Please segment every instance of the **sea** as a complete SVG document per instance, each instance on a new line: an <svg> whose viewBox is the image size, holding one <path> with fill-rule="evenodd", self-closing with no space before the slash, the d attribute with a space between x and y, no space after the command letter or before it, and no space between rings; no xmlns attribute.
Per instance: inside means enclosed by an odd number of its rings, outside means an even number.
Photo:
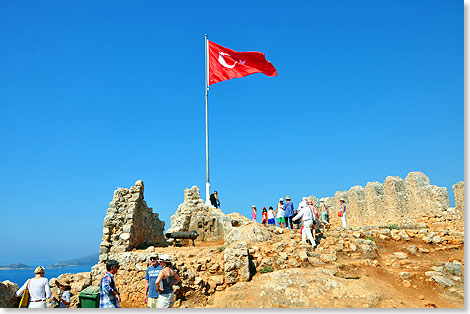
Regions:
<svg viewBox="0 0 470 314"><path fill-rule="evenodd" d="M34 268L30 269L18 269L4 270L0 270L0 282L8 280L17 284L21 287L28 279L34 277ZM90 272L93 265L81 265L79 266L72 266L61 268L47 268L46 266L45 278L49 279L53 278L57 278L59 275L69 273L75 274L81 272Z"/></svg>

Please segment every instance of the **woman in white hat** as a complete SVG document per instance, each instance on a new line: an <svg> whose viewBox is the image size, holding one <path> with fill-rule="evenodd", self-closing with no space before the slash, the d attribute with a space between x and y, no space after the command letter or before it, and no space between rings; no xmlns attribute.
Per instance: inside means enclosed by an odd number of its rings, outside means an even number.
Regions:
<svg viewBox="0 0 470 314"><path fill-rule="evenodd" d="M159 257L160 266L163 268L160 272L155 283L156 287L159 292L158 303L157 308L172 308L174 304L175 300L174 292L172 286L178 284L181 280L179 276L175 273L171 267L172 258L166 254L161 254Z"/></svg>
<svg viewBox="0 0 470 314"><path fill-rule="evenodd" d="M39 266L34 270L35 277L27 280L24 284L16 293L17 297L21 295L25 289L29 289L29 301L28 308L46 308L46 299L49 299L51 297L51 293L48 279L44 278L45 270L44 266Z"/></svg>

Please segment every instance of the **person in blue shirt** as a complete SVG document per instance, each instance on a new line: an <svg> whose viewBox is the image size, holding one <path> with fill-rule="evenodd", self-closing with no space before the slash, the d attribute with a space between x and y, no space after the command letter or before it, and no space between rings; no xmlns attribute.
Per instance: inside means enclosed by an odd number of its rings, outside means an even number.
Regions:
<svg viewBox="0 0 470 314"><path fill-rule="evenodd" d="M145 275L146 283L144 301L148 308L157 308L159 294L156 288L155 282L160 272L163 268L159 264L157 260L157 256L151 256L150 258L151 264L148 268Z"/></svg>
<svg viewBox="0 0 470 314"><path fill-rule="evenodd" d="M284 211L284 218L285 216L286 229L289 225L291 230L292 228L293 230L293 222L292 218L294 217L294 206L292 202L291 201L290 196L286 196L286 202L283 207Z"/></svg>

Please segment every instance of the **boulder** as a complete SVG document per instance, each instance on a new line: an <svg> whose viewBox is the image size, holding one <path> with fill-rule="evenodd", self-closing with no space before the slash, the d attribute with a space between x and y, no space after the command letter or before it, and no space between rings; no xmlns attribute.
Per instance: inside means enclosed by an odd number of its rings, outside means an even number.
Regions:
<svg viewBox="0 0 470 314"><path fill-rule="evenodd" d="M0 308L17 308L19 304L20 298L15 296L16 291L20 288L19 287L16 283L14 283L8 280L4 280L6 281L0 282Z"/></svg>

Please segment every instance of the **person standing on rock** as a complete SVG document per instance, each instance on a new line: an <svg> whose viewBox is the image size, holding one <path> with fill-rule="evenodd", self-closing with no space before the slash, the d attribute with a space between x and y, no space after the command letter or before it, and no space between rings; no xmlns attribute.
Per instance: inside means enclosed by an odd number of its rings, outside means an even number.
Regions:
<svg viewBox="0 0 470 314"><path fill-rule="evenodd" d="M339 213L341 213L341 218L343 226L343 228L347 228L346 211L346 205L344 199L340 199L340 202Z"/></svg>
<svg viewBox="0 0 470 314"><path fill-rule="evenodd" d="M272 206L270 206L268 212L268 226L276 227L275 226L275 213Z"/></svg>
<svg viewBox="0 0 470 314"><path fill-rule="evenodd" d="M159 294L156 288L155 283L161 270L163 269L158 262L156 255L150 256L151 265L147 269L145 277L146 283L144 301L148 308L157 308Z"/></svg>
<svg viewBox="0 0 470 314"><path fill-rule="evenodd" d="M119 267L119 263L115 260L108 260L106 264L107 273L102 277L100 285L100 308L120 308L120 295L115 283L114 279L114 275L118 272Z"/></svg>
<svg viewBox="0 0 470 314"><path fill-rule="evenodd" d="M285 221L283 205L284 207L284 201L281 197L277 206L276 213L277 220L280 228L285 228Z"/></svg>
<svg viewBox="0 0 470 314"><path fill-rule="evenodd" d="M257 210L255 205L252 205L252 211L253 209L252 216L252 221L256 222L256 212Z"/></svg>
<svg viewBox="0 0 470 314"><path fill-rule="evenodd" d="M328 208L326 205L324 201L324 199L320 199L320 211L322 223L326 229L328 229L330 228L329 217L329 213Z"/></svg>
<svg viewBox="0 0 470 314"><path fill-rule="evenodd" d="M265 225L263 226L267 227L268 215L268 213L266 207L263 207L262 214L262 225Z"/></svg>
<svg viewBox="0 0 470 314"><path fill-rule="evenodd" d="M158 308L172 308L174 304L175 300L173 286L179 283L181 279L174 271L171 267L172 258L166 254L161 254L159 257L159 263L162 268L155 283L156 287L158 287L160 294L158 301Z"/></svg>
<svg viewBox="0 0 470 314"><path fill-rule="evenodd" d="M219 208L220 206L220 202L218 198L218 193L217 191L213 191L215 192L210 195L210 201L213 207L214 206L215 208Z"/></svg>
<svg viewBox="0 0 470 314"><path fill-rule="evenodd" d="M283 207L286 226L286 228L289 227L291 228L289 229L293 229L293 221L292 219L294 215L293 214L294 206L292 202L291 201L290 196L286 196L286 202Z"/></svg>
<svg viewBox="0 0 470 314"><path fill-rule="evenodd" d="M302 218L303 223L302 240L304 242L306 242L306 238L308 238L312 244L313 247L317 246L316 245L314 237L312 235L312 227L315 219L315 215L312 209L308 206L304 207L302 207L302 208L296 216L291 219L295 221L298 220Z"/></svg>
<svg viewBox="0 0 470 314"><path fill-rule="evenodd" d="M46 308L46 299L51 298L51 293L48 279L44 277L45 273L45 269L43 266L39 266L34 270L35 277L28 279L20 289L16 293L17 297L21 295L25 289L29 289L29 299L28 308Z"/></svg>

